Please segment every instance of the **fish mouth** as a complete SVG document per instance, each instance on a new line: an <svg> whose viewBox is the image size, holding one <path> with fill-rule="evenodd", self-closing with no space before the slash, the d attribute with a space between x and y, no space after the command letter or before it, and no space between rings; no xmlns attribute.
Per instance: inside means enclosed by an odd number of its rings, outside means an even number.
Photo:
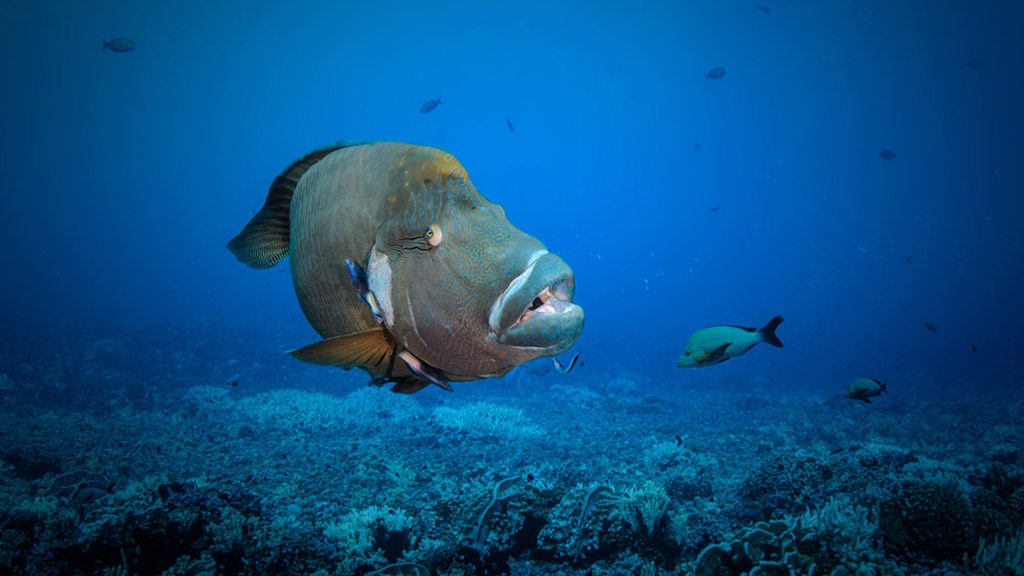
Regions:
<svg viewBox="0 0 1024 576"><path fill-rule="evenodd" d="M583 309L572 302L575 288L574 277L570 268L561 258L542 249L532 255L525 270L511 281L492 306L489 318L491 331L500 343L511 346L537 348L548 354L557 354L570 348L576 342L582 330L584 318Z"/></svg>

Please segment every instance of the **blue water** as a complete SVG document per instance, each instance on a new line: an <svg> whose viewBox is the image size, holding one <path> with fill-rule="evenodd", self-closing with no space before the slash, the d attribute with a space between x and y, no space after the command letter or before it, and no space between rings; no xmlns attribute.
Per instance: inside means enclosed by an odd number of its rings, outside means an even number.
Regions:
<svg viewBox="0 0 1024 576"><path fill-rule="evenodd" d="M1024 519L1020 369L1024 315L1024 172L1024 4L1017 2L769 2L660 3L512 3L496 6L441 2L180 3L14 2L0 7L4 86L0 93L5 218L0 230L6 272L0 310L4 474L0 528L10 533L0 555L0 573L95 572L120 565L130 572L161 573L181 557L198 559L202 545L190 546L146 566L147 547L134 541L127 558L66 552L95 506L118 509L111 501L142 472L104 470L103 492L77 503L79 517L61 523L23 505L33 498L67 502L80 494L53 489L70 470L67 438L86 433L46 425L48 411L106 422L163 417L168 431L196 385L225 391L224 402L294 390L320 398L348 398L368 381L362 374L302 364L282 352L319 340L296 303L287 261L268 272L248 269L223 247L261 206L271 180L304 153L339 140L391 140L437 147L455 154L485 197L504 206L512 223L538 238L572 266L587 325L575 348L586 362L568 375L534 376L519 368L501 380L457 383L453 395L433 387L395 403L427 420L439 408L481 401L521 411L544 430L546 441L525 450L524 463L566 460L558 445L604 454L583 472L553 481L558 498L577 483L610 482L616 491L668 480L648 470L611 474L639 452L685 433L706 439L719 462L735 444L746 444L742 465L713 479L718 505L727 510L741 498L729 490L774 455L847 446L886 443L949 465L974 513L983 507L978 492L997 494L1008 513L999 531L971 533L951 555L884 545L876 534L877 570L971 572L980 537L1012 539ZM702 549L754 524L755 517L736 512L668 552L661 540L611 546L598 561L559 561L521 531L516 546L490 548L490 573L633 573L689 573ZM781 314L783 350L762 346L721 366L684 370L674 365L692 331L713 324L759 326ZM478 477L485 494L502 478L533 473L509 460L492 437L467 435L458 456L481 464L443 473ZM173 463L153 454L145 470L163 482L245 483L241 463L218 476L183 455ZM452 560L458 538L438 531L442 560L407 545L407 558L436 573L485 573ZM370 572L385 561L341 569L334 555L300 548L284 572ZM888 379L890 393L867 406L840 398L852 377ZM96 440L74 450L87 467L118 458L142 466L108 446L98 423ZM876 495L860 503L876 520L903 487L898 465ZM268 569L252 544L237 565L217 557L219 574ZM405 457L436 463L449 449L404 442ZM578 438L648 437L648 444L590 447ZM698 517L691 501L672 495L667 518ZM249 425L268 446L275 434L236 414L227 434ZM101 49L104 39L132 37L138 48L125 54ZM773 426L787 439L760 445L741 438ZM307 463L278 462L278 474L323 468L312 452ZM779 510L793 515L824 506L831 494ZM373 498L351 495L337 509L365 509ZM742 400L763 407L743 428ZM389 447L368 445L364 457L386 461ZM272 487L253 485L251 489L269 511ZM1008 478L1000 487L969 481L969 475ZM438 524L458 524L468 516L437 511ZM846 423L815 439L818 420ZM558 508L529 501L538 519ZM319 534L321 516L295 521ZM444 103L424 114L420 104L437 97ZM964 445L938 447L942 440L961 435ZM705 77L714 66L727 70L719 80ZM584 390L604 400L580 401Z"/></svg>

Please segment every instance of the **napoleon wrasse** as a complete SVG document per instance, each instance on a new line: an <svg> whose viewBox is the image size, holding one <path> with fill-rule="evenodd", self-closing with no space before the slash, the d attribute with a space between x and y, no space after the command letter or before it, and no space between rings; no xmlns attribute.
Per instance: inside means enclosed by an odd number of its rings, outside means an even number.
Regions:
<svg viewBox="0 0 1024 576"><path fill-rule="evenodd" d="M227 246L239 261L256 268L270 268L289 255L294 286L304 315L323 340L291 352L306 361L365 370L377 383L394 382L394 392L413 393L432 383L450 391L449 382L500 376L526 361L567 351L577 340L584 324L583 310L572 302L575 285L573 272L561 258L547 251L541 242L510 224L502 207L487 200L472 184L464 167L450 154L434 148L391 142L338 145L315 151L297 161L274 180L264 206Z"/></svg>

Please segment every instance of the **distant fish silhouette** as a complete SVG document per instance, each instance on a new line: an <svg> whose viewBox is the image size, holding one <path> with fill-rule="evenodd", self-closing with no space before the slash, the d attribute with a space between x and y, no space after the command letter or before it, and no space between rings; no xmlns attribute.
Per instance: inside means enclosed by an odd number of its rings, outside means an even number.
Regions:
<svg viewBox="0 0 1024 576"><path fill-rule="evenodd" d="M716 80L721 78L725 76L726 72L725 68L721 67L714 67L707 72L706 76L706 80Z"/></svg>
<svg viewBox="0 0 1024 576"><path fill-rule="evenodd" d="M101 50L107 50L118 53L125 53L133 51L136 49L136 43L132 39L125 37L117 37L109 40L104 40Z"/></svg>
<svg viewBox="0 0 1024 576"><path fill-rule="evenodd" d="M983 61L976 58L972 58L967 61L966 66L971 69L977 70L983 68Z"/></svg>
<svg viewBox="0 0 1024 576"><path fill-rule="evenodd" d="M911 255L909 255L905 257L905 264L909 265L911 263L913 256Z"/></svg>
<svg viewBox="0 0 1024 576"><path fill-rule="evenodd" d="M879 152L879 157L887 161L898 158L895 152L888 149L884 149Z"/></svg>
<svg viewBox="0 0 1024 576"><path fill-rule="evenodd" d="M506 125L510 133L515 133L515 128L513 124L510 120L510 119L506 117L505 119L506 121Z"/></svg>
<svg viewBox="0 0 1024 576"><path fill-rule="evenodd" d="M861 377L853 380L849 385L845 394L846 398L857 400L871 404L870 398L879 396L883 393L887 393L887 382L879 380L875 378L867 378Z"/></svg>
<svg viewBox="0 0 1024 576"><path fill-rule="evenodd" d="M972 343L971 348L972 353L976 353L978 350L977 346L974 343L973 345Z"/></svg>
<svg viewBox="0 0 1024 576"><path fill-rule="evenodd" d="M939 331L938 327L934 324L928 321L924 321L923 324L924 328L929 331L934 333L938 333Z"/></svg>
<svg viewBox="0 0 1024 576"><path fill-rule="evenodd" d="M702 150L702 147L700 143L696 141L693 143L693 147L695 151L699 151L698 152Z"/></svg>
<svg viewBox="0 0 1024 576"><path fill-rule="evenodd" d="M443 103L441 98L437 98L437 99L425 101L420 107L420 113L425 114L430 112L434 110Z"/></svg>
<svg viewBox="0 0 1024 576"><path fill-rule="evenodd" d="M758 5L757 4L756 9L761 11L766 14L770 14L772 11L770 7L763 5Z"/></svg>
<svg viewBox="0 0 1024 576"><path fill-rule="evenodd" d="M719 202L707 210L710 212L716 212L722 208L722 206Z"/></svg>

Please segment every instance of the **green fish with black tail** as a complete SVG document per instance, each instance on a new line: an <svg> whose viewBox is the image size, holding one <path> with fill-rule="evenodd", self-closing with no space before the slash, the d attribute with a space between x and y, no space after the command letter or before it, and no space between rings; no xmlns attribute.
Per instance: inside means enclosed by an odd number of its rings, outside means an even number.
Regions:
<svg viewBox="0 0 1024 576"><path fill-rule="evenodd" d="M845 394L846 398L862 401L866 403L871 403L870 398L879 396L883 393L887 393L887 381L883 381L873 378L860 377L854 379L848 387Z"/></svg>
<svg viewBox="0 0 1024 576"><path fill-rule="evenodd" d="M782 349L783 344L776 334L776 330L783 321L782 316L776 316L761 329L727 325L713 326L700 329L689 338L683 353L677 360L676 365L680 367L705 367L721 363L746 353L761 341Z"/></svg>
<svg viewBox="0 0 1024 576"><path fill-rule="evenodd" d="M432 383L449 391L451 382L501 376L526 361L567 351L576 343L584 324L583 310L573 302L575 282L571 268L536 239L510 224L502 207L487 200L474 186L462 164L450 154L434 148L394 142L338 144L312 152L294 163L273 181L264 206L226 247L242 262L255 268L270 268L290 255L293 283L304 315L324 340L291 352L297 359L366 371L377 383L394 382L396 392L413 393Z"/></svg>

